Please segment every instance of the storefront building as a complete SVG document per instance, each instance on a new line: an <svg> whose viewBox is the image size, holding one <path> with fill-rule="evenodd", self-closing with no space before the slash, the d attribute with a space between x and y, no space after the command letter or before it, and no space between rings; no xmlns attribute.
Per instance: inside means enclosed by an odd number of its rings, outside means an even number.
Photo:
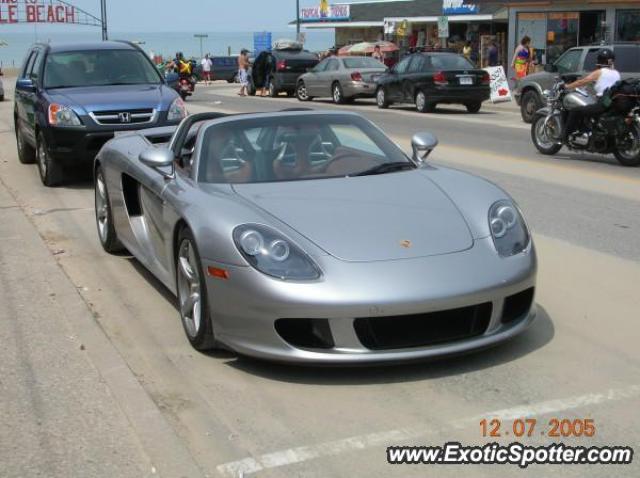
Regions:
<svg viewBox="0 0 640 478"><path fill-rule="evenodd" d="M509 44L513 51L524 35L531 38L537 61L542 64L554 62L567 49L577 46L600 44L609 44L617 42L640 42L640 1L609 1L605 0L573 1L519 1L513 0L505 3L509 8Z"/></svg>
<svg viewBox="0 0 640 478"><path fill-rule="evenodd" d="M365 41L389 40L401 47L400 54L415 48L428 48L444 46L461 51L466 42L471 42L474 48L476 64L482 62L482 42L491 36L501 50L502 64L507 62L507 49L508 9L499 3L474 5L470 8L463 5L463 1L439 0L384 0L368 3L338 4L348 6L348 18L337 18L328 12L321 19L319 12L312 9L302 9L301 24L304 28L335 28L335 46L340 47ZM447 13L449 28L449 35L444 42L439 38L437 23L443 13Z"/></svg>

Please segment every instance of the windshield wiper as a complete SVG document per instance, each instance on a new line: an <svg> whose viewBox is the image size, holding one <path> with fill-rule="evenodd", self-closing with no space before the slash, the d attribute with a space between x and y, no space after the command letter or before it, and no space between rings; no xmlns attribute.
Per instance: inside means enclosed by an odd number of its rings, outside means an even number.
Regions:
<svg viewBox="0 0 640 478"><path fill-rule="evenodd" d="M381 164L359 173L350 175L351 176L363 176L383 174L391 172L401 171L404 170L415 169L415 165L412 163L403 161L401 162L395 162L385 163Z"/></svg>

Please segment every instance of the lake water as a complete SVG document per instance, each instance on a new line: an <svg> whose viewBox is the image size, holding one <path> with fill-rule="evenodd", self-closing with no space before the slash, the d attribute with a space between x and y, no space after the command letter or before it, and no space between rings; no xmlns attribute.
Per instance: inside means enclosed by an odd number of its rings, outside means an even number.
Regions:
<svg viewBox="0 0 640 478"><path fill-rule="evenodd" d="M6 68L20 66L29 47L35 42L68 42L73 43L100 40L100 30L96 28L95 32L39 32L19 33L0 28L0 42L6 46L0 46L0 65ZM144 42L141 47L147 51L165 56L173 56L177 51L181 51L188 57L193 56L200 57L200 41L193 37L193 32L142 32L138 33L112 32L109 39L114 39ZM216 55L226 55L230 49L232 54L237 54L242 48L253 49L253 32L197 32L208 34L208 38L203 39L203 51ZM334 35L333 30L321 31L306 31L306 39L305 48L312 51L322 51L334 45ZM280 39L295 39L295 30L291 30L271 33L273 41Z"/></svg>

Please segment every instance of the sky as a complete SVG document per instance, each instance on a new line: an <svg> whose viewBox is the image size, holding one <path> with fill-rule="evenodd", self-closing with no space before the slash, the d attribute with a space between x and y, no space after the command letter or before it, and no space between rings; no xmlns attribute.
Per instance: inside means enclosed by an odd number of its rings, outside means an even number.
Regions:
<svg viewBox="0 0 640 478"><path fill-rule="evenodd" d="M114 32L189 31L286 31L288 22L295 19L296 11L296 0L107 0L109 30ZM100 0L66 0L70 3L99 17L100 11ZM28 31L34 27L26 25L2 25L1 29L15 32ZM51 26L38 25L38 29L44 32L48 29L58 30L72 28L87 28L55 25ZM319 5L320 0L300 0L301 7Z"/></svg>

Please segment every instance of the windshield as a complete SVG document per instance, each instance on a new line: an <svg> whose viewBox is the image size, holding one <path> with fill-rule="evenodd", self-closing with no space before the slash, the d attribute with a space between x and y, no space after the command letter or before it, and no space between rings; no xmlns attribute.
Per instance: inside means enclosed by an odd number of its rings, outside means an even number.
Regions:
<svg viewBox="0 0 640 478"><path fill-rule="evenodd" d="M120 84L126 85L147 84L161 84L161 78L159 74L149 61L145 58L143 53L136 50L97 50L93 51L62 52L49 54L46 61L44 75L44 88L58 88L100 86Z"/></svg>
<svg viewBox="0 0 640 478"><path fill-rule="evenodd" d="M430 55L431 66L436 69L441 70L451 70L466 69L475 68L473 64L468 60L462 56L454 54L438 54L434 55Z"/></svg>
<svg viewBox="0 0 640 478"><path fill-rule="evenodd" d="M389 173L413 168L414 164L381 132L368 121L355 115L307 115L285 115L235 121L228 124L211 125L204 132L198 169L199 181L209 183L252 183L302 180Z"/></svg>
<svg viewBox="0 0 640 478"><path fill-rule="evenodd" d="M364 68L379 68L383 69L387 67L377 60L373 58L367 57L355 57L353 58L346 58L343 60L345 67L349 69Z"/></svg>

